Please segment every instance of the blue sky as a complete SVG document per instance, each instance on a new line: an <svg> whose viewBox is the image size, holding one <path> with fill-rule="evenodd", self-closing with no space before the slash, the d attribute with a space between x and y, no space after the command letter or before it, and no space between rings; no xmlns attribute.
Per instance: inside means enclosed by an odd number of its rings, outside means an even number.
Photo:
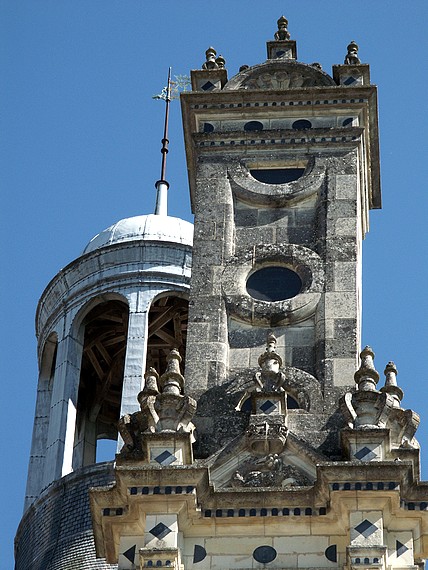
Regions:
<svg viewBox="0 0 428 570"><path fill-rule="evenodd" d="M332 64L342 63L350 39L359 43L361 60L371 65L371 81L379 86L379 100L383 210L371 212L371 229L364 243L364 279L363 344L372 344L380 373L389 359L395 361L399 370L398 380L405 392L404 405L423 415L417 435L422 444L428 445L428 401L426 397L426 357L428 336L427 267L428 158L426 147L428 75L426 65L428 49L427 33L428 7L426 0L360 0L356 2L304 0L297 2L222 0L209 4L195 0L152 2L141 0L1 0L0 5L1 194L2 264L0 303L2 322L1 395L2 461L1 479L3 519L7 527L0 536L1 568L12 569L12 541L22 510L36 390L37 368L34 315L38 298L51 278L78 255L94 234L122 218L154 210L154 183L159 177L163 105L150 97L164 86L169 64L175 74L186 74L203 63L205 50L212 44L225 58L230 78L242 64L254 65L266 59L266 40L272 39L278 17L284 13L289 20L290 35L298 42L298 60L309 63L318 61L328 73ZM170 183L170 213L191 220L179 105L176 101L172 106L168 176ZM428 449L422 454L423 476L428 479Z"/></svg>

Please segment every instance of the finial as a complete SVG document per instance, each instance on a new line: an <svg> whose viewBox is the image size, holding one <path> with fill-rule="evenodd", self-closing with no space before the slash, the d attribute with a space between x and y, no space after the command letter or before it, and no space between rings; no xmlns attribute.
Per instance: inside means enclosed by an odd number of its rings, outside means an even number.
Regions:
<svg viewBox="0 0 428 570"><path fill-rule="evenodd" d="M379 379L379 375L374 366L374 353L370 346L366 346L360 354L361 362L360 368L356 372L354 376L355 381L357 384L360 391L376 391L376 385Z"/></svg>
<svg viewBox="0 0 428 570"><path fill-rule="evenodd" d="M162 155L161 172L160 179L154 184L157 191L155 211L155 215L167 215L167 192L170 184L166 180L166 159L168 151L168 147L169 141L168 136L169 114L169 110L171 99L171 67L169 67L168 74L167 88L164 99L165 101L165 112L164 131L161 151Z"/></svg>
<svg viewBox="0 0 428 570"><path fill-rule="evenodd" d="M273 333L269 333L267 337L266 347L265 352L261 354L258 360L259 366L264 370L271 370L275 369L277 371L282 365L282 360L280 356L276 353L276 349L277 339Z"/></svg>
<svg viewBox="0 0 428 570"><path fill-rule="evenodd" d="M207 70L218 69L219 67L218 62L217 64L216 57L217 53L215 49L213 47L209 47L206 51L205 53L206 57L206 61L202 64L202 69Z"/></svg>
<svg viewBox="0 0 428 570"><path fill-rule="evenodd" d="M216 58L215 62L216 62L219 69L224 69L226 61L222 55L220 55Z"/></svg>
<svg viewBox="0 0 428 570"><path fill-rule="evenodd" d="M398 386L396 377L398 372L394 362L390 361L386 366L384 371L385 377L385 385L381 389L381 391L386 393L393 397L394 403L394 407L400 407L400 403L404 395L402 390Z"/></svg>
<svg viewBox="0 0 428 570"><path fill-rule="evenodd" d="M290 34L288 31L288 20L284 17L286 16L282 16L278 19L277 23L278 27L278 31L275 32L274 36L275 40L280 41L289 40L290 38Z"/></svg>
<svg viewBox="0 0 428 570"><path fill-rule="evenodd" d="M159 393L158 385L159 375L156 370L151 366L144 375L145 383L143 389L143 393L146 395L150 394L151 395L155 395Z"/></svg>
<svg viewBox="0 0 428 570"><path fill-rule="evenodd" d="M351 42L347 47L347 54L345 58L344 63L346 65L359 65L361 62L358 56L358 51L359 47L356 43L355 41L351 41Z"/></svg>
<svg viewBox="0 0 428 570"><path fill-rule="evenodd" d="M167 367L165 373L161 376L160 381L163 393L177 395L181 394L184 384L184 378L180 372L180 367L181 357L177 349L172 349L167 357Z"/></svg>

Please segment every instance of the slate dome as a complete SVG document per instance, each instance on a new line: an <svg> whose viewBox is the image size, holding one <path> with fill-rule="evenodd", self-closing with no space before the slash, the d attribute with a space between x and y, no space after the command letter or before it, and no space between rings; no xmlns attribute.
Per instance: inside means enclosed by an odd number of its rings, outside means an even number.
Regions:
<svg viewBox="0 0 428 570"><path fill-rule="evenodd" d="M98 234L88 243L83 252L85 254L110 245L137 240L170 242L193 246L193 224L179 218L161 215L150 214L148 215L141 215L123 219L107 228Z"/></svg>

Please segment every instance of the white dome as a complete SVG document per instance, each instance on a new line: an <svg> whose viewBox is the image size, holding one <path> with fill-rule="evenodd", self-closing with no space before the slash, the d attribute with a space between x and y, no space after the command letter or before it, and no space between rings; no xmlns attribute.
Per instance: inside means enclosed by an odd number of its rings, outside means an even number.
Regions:
<svg viewBox="0 0 428 570"><path fill-rule="evenodd" d="M193 246L193 224L179 218L168 216L149 214L124 219L119 221L98 234L88 243L83 252L85 254L106 246L123 242L139 240L171 242Z"/></svg>

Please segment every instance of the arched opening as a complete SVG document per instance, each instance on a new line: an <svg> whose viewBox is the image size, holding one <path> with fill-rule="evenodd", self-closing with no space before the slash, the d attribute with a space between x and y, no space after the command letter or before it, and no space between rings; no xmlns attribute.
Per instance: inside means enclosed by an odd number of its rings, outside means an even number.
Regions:
<svg viewBox="0 0 428 570"><path fill-rule="evenodd" d="M73 469L107 459L113 459L118 432L117 425L120 414L128 322L128 307L124 302L113 300L99 304L88 313L83 321L84 336L77 406L77 412L73 459ZM112 440L112 445L107 447L111 456L106 458L106 445L101 445L102 458L97 449L98 440Z"/></svg>
<svg viewBox="0 0 428 570"><path fill-rule="evenodd" d="M181 368L184 374L185 362L185 351L187 335L188 315L188 301L184 298L168 295L155 300L150 307L148 325L147 355L146 364L146 368L153 367L161 374L165 371L167 362L166 358L172 348L176 348L179 352L182 359Z"/></svg>

